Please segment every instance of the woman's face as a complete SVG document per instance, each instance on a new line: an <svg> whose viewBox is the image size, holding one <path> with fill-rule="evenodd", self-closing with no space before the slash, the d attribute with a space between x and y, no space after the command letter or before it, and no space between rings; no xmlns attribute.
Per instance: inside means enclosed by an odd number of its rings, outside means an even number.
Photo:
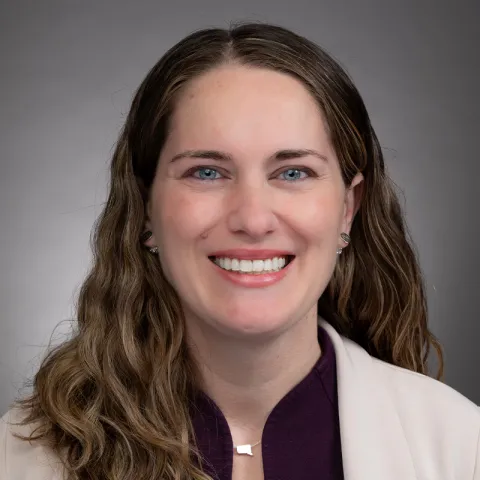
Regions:
<svg viewBox="0 0 480 480"><path fill-rule="evenodd" d="M310 313L316 315L316 303L328 283L337 260L337 248L345 246L340 237L341 232L349 232L352 216L356 208L353 189L346 189L342 180L338 162L329 140L321 113L314 100L300 82L289 76L270 70L229 65L218 68L192 81L179 97L171 122L171 132L162 151L148 206L150 228L154 234L148 244L159 246L159 255L165 274L180 296L188 324L193 321L197 328L210 329L230 335L270 334L282 331ZM265 269L282 266L282 259L277 266L275 257L283 258L292 259L281 271L265 273ZM264 273L240 273L231 269L248 270L252 267ZM359 174L351 185L362 181Z"/></svg>

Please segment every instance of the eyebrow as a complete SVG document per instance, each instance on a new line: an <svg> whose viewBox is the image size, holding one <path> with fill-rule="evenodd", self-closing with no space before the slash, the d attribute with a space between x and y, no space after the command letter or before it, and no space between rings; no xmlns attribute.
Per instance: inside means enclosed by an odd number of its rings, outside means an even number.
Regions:
<svg viewBox="0 0 480 480"><path fill-rule="evenodd" d="M219 161L233 161L233 157L230 155L224 152L213 150L188 150L175 155L169 162L172 163L183 158L190 158L207 159ZM269 157L269 160L275 160L282 161L311 156L316 157L323 161L327 162L329 158L315 150L309 149L285 149L283 150L279 150Z"/></svg>

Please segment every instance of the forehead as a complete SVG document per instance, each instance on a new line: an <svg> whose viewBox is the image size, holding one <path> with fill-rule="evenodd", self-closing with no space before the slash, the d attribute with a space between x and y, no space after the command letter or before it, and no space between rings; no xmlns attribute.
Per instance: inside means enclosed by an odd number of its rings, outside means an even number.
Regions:
<svg viewBox="0 0 480 480"><path fill-rule="evenodd" d="M300 81L286 74L267 69L228 65L217 68L196 78L186 86L177 100L171 121L171 141L175 144L210 144L205 147L212 148L211 142L228 147L256 145L258 148L311 147L325 146L328 141L322 113L315 100Z"/></svg>

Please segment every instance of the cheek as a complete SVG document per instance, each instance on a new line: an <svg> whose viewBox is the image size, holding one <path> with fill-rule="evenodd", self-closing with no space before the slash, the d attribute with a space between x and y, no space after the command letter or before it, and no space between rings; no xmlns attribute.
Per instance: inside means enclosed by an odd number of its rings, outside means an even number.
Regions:
<svg viewBox="0 0 480 480"><path fill-rule="evenodd" d="M291 205L289 213L290 223L295 230L299 232L312 243L319 246L328 243L334 244L338 241L338 237L341 229L343 214L343 204L341 194L333 190L329 192L322 192L313 196L307 200L304 200L295 205Z"/></svg>
<svg viewBox="0 0 480 480"><path fill-rule="evenodd" d="M192 195L192 192L187 192L178 186L177 188L167 188L156 198L158 207L154 214L163 247L176 250L177 249L184 248L186 243L190 243L201 235L215 220L215 216L219 213L219 208L215 206L217 202L214 197L204 194Z"/></svg>

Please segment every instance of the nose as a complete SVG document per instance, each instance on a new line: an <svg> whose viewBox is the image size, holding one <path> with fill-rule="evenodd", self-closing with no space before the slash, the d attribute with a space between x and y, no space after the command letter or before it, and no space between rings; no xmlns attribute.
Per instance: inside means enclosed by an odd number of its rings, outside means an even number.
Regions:
<svg viewBox="0 0 480 480"><path fill-rule="evenodd" d="M234 233L243 233L253 239L260 239L276 230L278 221L273 209L273 199L272 192L268 192L268 185L257 185L241 185L237 184L228 199L228 217L227 222L229 230Z"/></svg>

